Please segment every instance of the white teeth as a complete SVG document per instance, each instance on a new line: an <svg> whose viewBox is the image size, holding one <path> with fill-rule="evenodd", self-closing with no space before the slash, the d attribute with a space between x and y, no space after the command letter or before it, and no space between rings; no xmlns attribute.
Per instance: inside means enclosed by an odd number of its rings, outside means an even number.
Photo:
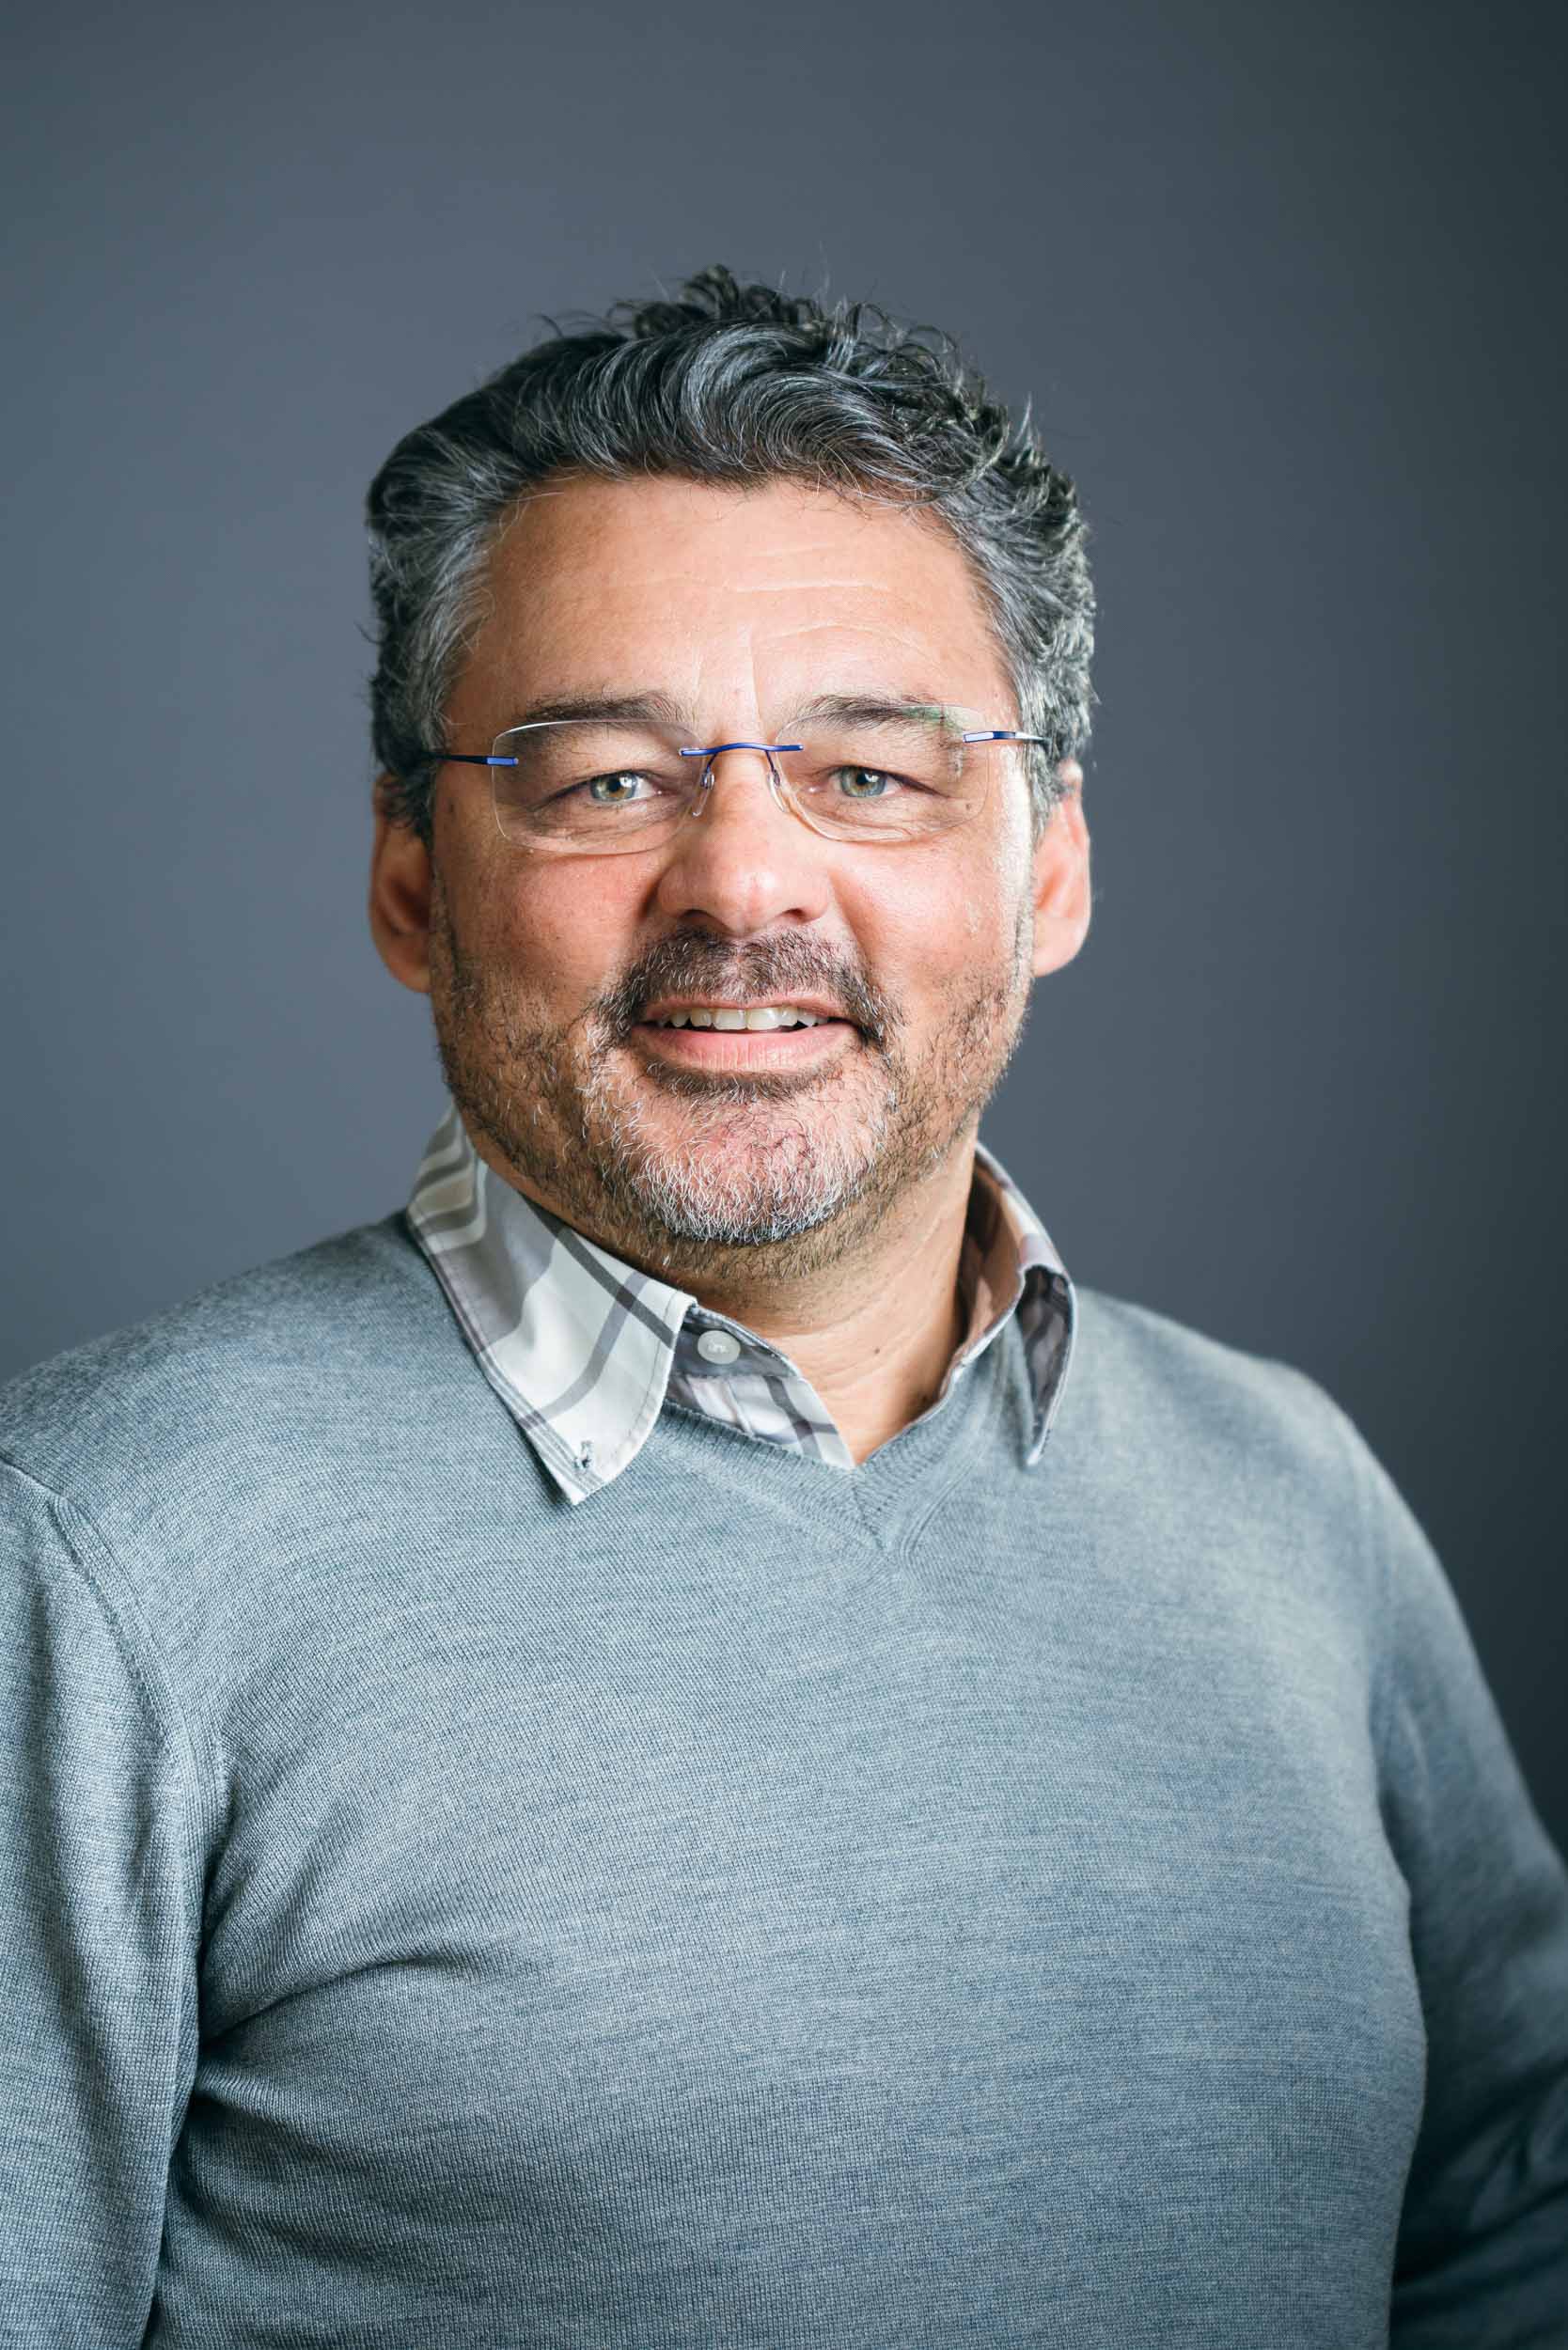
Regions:
<svg viewBox="0 0 1568 2350"><path fill-rule="evenodd" d="M763 1031L784 1026L820 1025L822 1016L786 1005L714 1011L700 1010L668 1016L651 1025L667 1027L712 1027L730 1031L744 1029Z"/></svg>

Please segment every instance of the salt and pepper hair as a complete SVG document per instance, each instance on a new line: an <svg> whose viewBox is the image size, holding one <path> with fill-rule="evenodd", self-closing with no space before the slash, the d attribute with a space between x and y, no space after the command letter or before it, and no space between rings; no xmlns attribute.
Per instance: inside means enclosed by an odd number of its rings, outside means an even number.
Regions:
<svg viewBox="0 0 1568 2350"><path fill-rule="evenodd" d="M378 656L369 694L380 808L431 846L435 750L462 748L446 733L446 706L483 616L486 561L516 500L550 478L575 475L622 480L662 476L745 488L789 479L936 511L968 558L1015 697L1019 730L1043 737L1044 747L1027 752L1034 846L1061 795L1058 763L1085 754L1090 735L1094 598L1074 483L1045 458L1026 411L1015 425L943 331L900 324L875 305L795 298L712 266L684 282L678 299L618 304L583 332L555 332L400 441L372 481L366 502Z"/></svg>

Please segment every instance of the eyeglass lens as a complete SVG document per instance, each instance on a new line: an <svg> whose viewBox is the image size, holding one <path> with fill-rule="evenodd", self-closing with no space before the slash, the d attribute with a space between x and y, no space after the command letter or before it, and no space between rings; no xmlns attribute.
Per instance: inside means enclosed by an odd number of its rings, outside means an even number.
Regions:
<svg viewBox="0 0 1568 2350"><path fill-rule="evenodd" d="M497 822L504 834L537 845L608 850L637 848L686 814L700 789L706 760L689 755L689 736L680 728L581 719L542 723L510 730L495 740L493 757L511 762L491 767ZM772 753L786 787L810 825L829 837L866 842L929 839L971 820L983 806L1001 758L1023 756L1022 744L964 742L963 735L982 726L974 713L949 709L817 727L786 737L795 746ZM726 763L723 751L713 763L715 780Z"/></svg>

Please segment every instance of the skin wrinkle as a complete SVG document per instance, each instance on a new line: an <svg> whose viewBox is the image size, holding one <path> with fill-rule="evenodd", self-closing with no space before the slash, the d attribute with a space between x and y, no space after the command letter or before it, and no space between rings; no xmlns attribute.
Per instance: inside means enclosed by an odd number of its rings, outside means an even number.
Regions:
<svg viewBox="0 0 1568 2350"><path fill-rule="evenodd" d="M1033 978L1070 961L1089 928L1089 841L1078 799L1066 799L1030 862L1027 781L1012 762L976 822L931 845L858 848L820 836L773 803L760 753L722 754L711 804L678 840L612 858L527 856L495 833L484 770L445 765L437 778L433 862L416 838L378 817L370 900L375 942L395 977L430 996L443 1071L477 1150L497 1175L604 1246L763 1335L809 1380L858 1461L931 1405L958 1342L957 1277L980 1117L1022 1037ZM940 679L944 699L1015 724L1006 668L962 552L938 522L921 525L793 482L737 493L666 479L578 482L515 517L493 550L486 617L453 691L448 715L454 747L487 747L507 710L559 694L660 686L701 720L703 740L764 739L762 718L824 691L900 691ZM656 1062L631 1040L642 1006L657 995L828 994L869 1031L822 1073L719 1074Z"/></svg>

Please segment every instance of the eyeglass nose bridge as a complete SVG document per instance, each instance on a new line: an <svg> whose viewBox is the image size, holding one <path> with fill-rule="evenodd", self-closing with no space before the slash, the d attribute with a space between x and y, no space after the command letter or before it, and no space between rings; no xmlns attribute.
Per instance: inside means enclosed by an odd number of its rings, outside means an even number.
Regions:
<svg viewBox="0 0 1568 2350"><path fill-rule="evenodd" d="M700 814L712 792L713 761L720 753L743 748L760 751L767 757L770 789L775 798L803 822L808 822L792 791L775 754L781 751L800 751L804 746L798 743L764 743L738 740L707 746L680 746L681 757L703 760L690 807L685 810L686 819Z"/></svg>

